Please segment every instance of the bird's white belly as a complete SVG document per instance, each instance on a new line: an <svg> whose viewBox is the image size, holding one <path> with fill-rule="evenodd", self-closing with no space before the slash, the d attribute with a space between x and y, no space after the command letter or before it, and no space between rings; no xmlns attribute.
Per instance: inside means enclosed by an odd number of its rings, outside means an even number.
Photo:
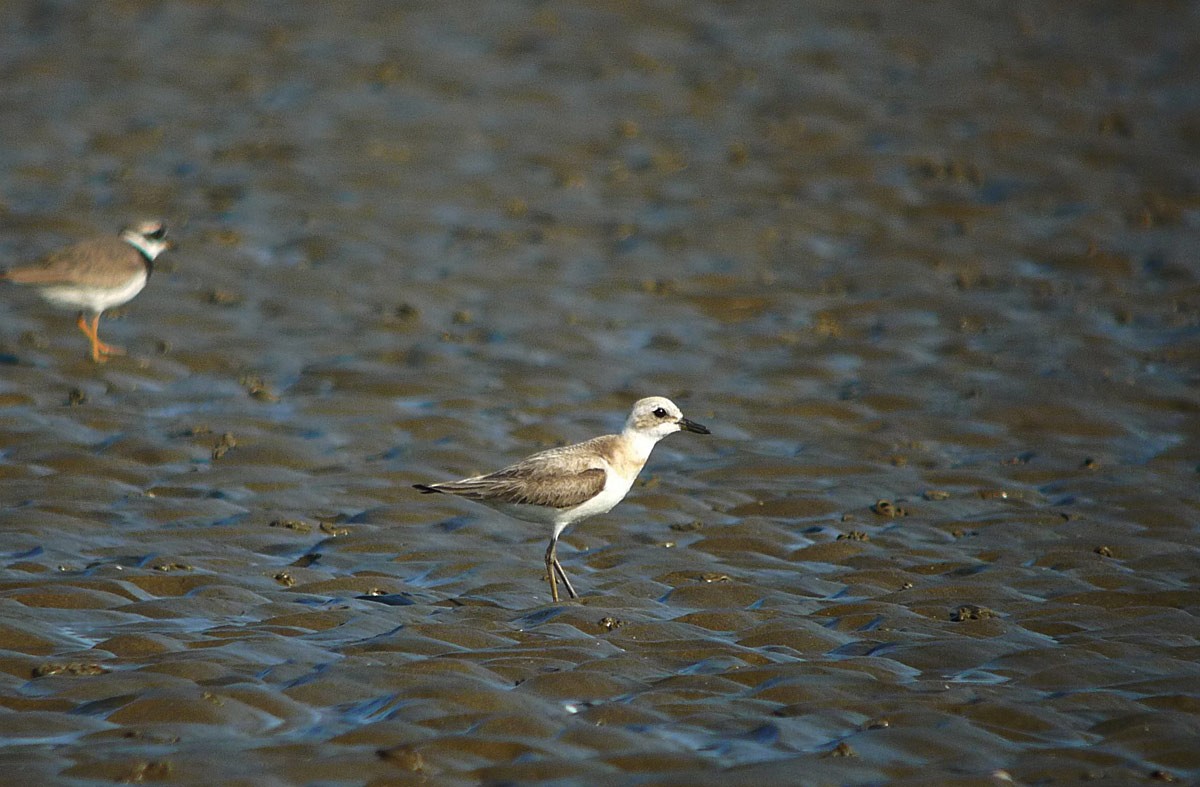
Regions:
<svg viewBox="0 0 1200 787"><path fill-rule="evenodd" d="M44 288L39 292L43 298L51 303L65 308L80 309L94 313L99 313L105 310L128 302L144 288L147 282L147 275L144 270L122 286L110 288L90 288L77 285L56 285Z"/></svg>
<svg viewBox="0 0 1200 787"><path fill-rule="evenodd" d="M593 497L574 507L562 509L545 506L480 501L505 514L524 521L553 525L553 533L555 537L572 524L586 518L607 512L617 505L627 494L633 483L633 478L626 480L609 469L604 489Z"/></svg>

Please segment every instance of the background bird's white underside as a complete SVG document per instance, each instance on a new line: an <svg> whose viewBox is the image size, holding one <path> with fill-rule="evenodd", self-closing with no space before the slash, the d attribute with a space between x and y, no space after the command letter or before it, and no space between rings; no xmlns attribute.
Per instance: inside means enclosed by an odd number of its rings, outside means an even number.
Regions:
<svg viewBox="0 0 1200 787"><path fill-rule="evenodd" d="M99 289L67 284L42 287L41 294L44 299L56 305L68 308L76 308L97 313L129 301L145 287L148 275L143 271L126 284L119 287Z"/></svg>

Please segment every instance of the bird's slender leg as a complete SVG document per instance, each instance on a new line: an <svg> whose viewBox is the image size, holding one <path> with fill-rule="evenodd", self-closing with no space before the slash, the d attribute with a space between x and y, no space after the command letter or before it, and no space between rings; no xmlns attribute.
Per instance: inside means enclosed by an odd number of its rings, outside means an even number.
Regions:
<svg viewBox="0 0 1200 787"><path fill-rule="evenodd" d="M563 568L555 556L553 562L554 568L555 568L563 582L569 595L573 599L578 598L578 595L567 576Z"/></svg>
<svg viewBox="0 0 1200 787"><path fill-rule="evenodd" d="M557 537L552 537L546 552L546 565L552 592L553 601L557 603L560 600L556 580L560 577L571 599L579 598L556 555Z"/></svg>
<svg viewBox="0 0 1200 787"><path fill-rule="evenodd" d="M552 596L553 603L559 603L559 596L555 571L555 566L557 562L556 553L556 549L557 537L552 537L549 543L545 556L545 561L549 582L551 586Z"/></svg>

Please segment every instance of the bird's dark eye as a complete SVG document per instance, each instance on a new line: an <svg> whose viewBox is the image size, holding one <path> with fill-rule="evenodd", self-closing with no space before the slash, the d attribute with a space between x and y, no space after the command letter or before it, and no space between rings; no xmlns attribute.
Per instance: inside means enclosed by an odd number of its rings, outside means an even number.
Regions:
<svg viewBox="0 0 1200 787"><path fill-rule="evenodd" d="M145 233L145 237L152 240L160 240L164 238L166 233L166 227L159 227L152 231Z"/></svg>
<svg viewBox="0 0 1200 787"><path fill-rule="evenodd" d="M657 418L662 419L667 417L668 415L664 408L660 407L653 410L653 415Z"/></svg>

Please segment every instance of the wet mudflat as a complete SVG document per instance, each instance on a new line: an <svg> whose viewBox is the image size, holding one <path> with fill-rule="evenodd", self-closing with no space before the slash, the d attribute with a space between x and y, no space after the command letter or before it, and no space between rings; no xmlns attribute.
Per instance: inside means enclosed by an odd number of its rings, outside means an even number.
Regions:
<svg viewBox="0 0 1200 787"><path fill-rule="evenodd" d="M195 784L532 783L1165 783L1200 779L1200 549L1200 261L1200 20L1193 4L926 3L894 10L863 3L303 3L264 11L260 3L12 3L0 10L0 251L6 266L145 214L167 218L180 248L163 256L145 292L101 325L130 355L96 367L72 318L11 287L0 296L0 767L6 783L174 782ZM622 506L569 532L558 552L583 598L552 606L540 563L548 533L459 500L419 496L409 485L494 469L535 450L617 429L636 397L667 394L715 434L667 438Z"/></svg>

